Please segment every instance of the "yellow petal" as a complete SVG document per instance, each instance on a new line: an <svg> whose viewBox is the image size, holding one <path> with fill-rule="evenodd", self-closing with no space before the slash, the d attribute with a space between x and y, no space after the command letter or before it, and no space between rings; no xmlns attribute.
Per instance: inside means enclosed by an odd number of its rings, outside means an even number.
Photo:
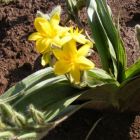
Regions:
<svg viewBox="0 0 140 140"><path fill-rule="evenodd" d="M59 36L59 47L61 47L66 43L72 39L72 37L71 37L69 32L68 34L69 28L68 27L64 27L58 26L57 29L57 39Z"/></svg>
<svg viewBox="0 0 140 140"><path fill-rule="evenodd" d="M92 42L89 40L88 39L86 43L91 47L89 48L93 48L93 46L95 43L96 42Z"/></svg>
<svg viewBox="0 0 140 140"><path fill-rule="evenodd" d="M59 41L61 41L61 45L63 45L71 40L73 38L70 36L65 36Z"/></svg>
<svg viewBox="0 0 140 140"><path fill-rule="evenodd" d="M59 60L60 59L64 59L64 57L63 53L61 49L53 49L53 53L55 57Z"/></svg>
<svg viewBox="0 0 140 140"><path fill-rule="evenodd" d="M53 45L61 48L62 47L61 42L61 40L59 36L57 36L53 38L52 43Z"/></svg>
<svg viewBox="0 0 140 140"><path fill-rule="evenodd" d="M28 40L32 40L35 41L42 38L41 34L38 32L34 32L36 33L32 33L28 38Z"/></svg>
<svg viewBox="0 0 140 140"><path fill-rule="evenodd" d="M55 27L59 25L60 19L60 15L57 13L56 13L53 15L52 16L50 20L51 25Z"/></svg>
<svg viewBox="0 0 140 140"><path fill-rule="evenodd" d="M50 51L51 41L50 39L39 39L38 41L37 39L36 46L36 50L40 53L47 52L45 51Z"/></svg>
<svg viewBox="0 0 140 140"><path fill-rule="evenodd" d="M61 60L63 61L58 61L55 63L54 70L55 74L62 75L60 74L65 74L69 72L71 68L71 64L66 61Z"/></svg>
<svg viewBox="0 0 140 140"><path fill-rule="evenodd" d="M58 30L58 33L60 36L61 37L69 36L67 35L71 33L69 33L70 28L68 27L64 27L58 26L57 30L58 28L57 32Z"/></svg>
<svg viewBox="0 0 140 140"><path fill-rule="evenodd" d="M85 36L79 33L78 34L74 34L73 37L73 39L79 43L84 44L88 41L85 37Z"/></svg>
<svg viewBox="0 0 140 140"><path fill-rule="evenodd" d="M80 71L77 67L73 67L73 69L71 69L70 73L75 82L78 83L80 82Z"/></svg>
<svg viewBox="0 0 140 140"><path fill-rule="evenodd" d="M49 62L49 57L47 53L43 54L41 58L41 62L42 66L44 66L48 64Z"/></svg>
<svg viewBox="0 0 140 140"><path fill-rule="evenodd" d="M89 50L91 46L88 44L86 44L82 46L78 51L78 56L86 56L87 55Z"/></svg>
<svg viewBox="0 0 140 140"><path fill-rule="evenodd" d="M95 65L94 64L93 62L88 59L84 57L80 57L77 59L77 63L79 66L81 71L82 70L88 70L93 69Z"/></svg>
<svg viewBox="0 0 140 140"><path fill-rule="evenodd" d="M46 36L50 36L52 34L51 27L51 26L48 20L44 18L40 17L37 17L35 20L34 24L37 31L41 34L45 36L46 34Z"/></svg>
<svg viewBox="0 0 140 140"><path fill-rule="evenodd" d="M64 53L66 57L67 55L67 58L75 57L77 53L76 42L73 40L70 41L64 45L63 49L63 53Z"/></svg>
<svg viewBox="0 0 140 140"><path fill-rule="evenodd" d="M60 21L61 8L62 7L58 6L54 8L50 14L50 21L53 26L57 26L58 25Z"/></svg>

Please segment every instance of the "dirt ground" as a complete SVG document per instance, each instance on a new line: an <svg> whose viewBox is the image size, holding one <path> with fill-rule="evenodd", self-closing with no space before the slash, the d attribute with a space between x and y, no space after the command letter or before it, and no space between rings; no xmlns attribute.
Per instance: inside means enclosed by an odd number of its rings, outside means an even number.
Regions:
<svg viewBox="0 0 140 140"><path fill-rule="evenodd" d="M0 67L0 94L19 81L30 74L42 68L40 64L40 59L39 54L36 53L34 49L34 44L27 40L28 36L34 31L33 22L37 10L41 10L42 12L46 12L51 11L52 7L61 4L63 8L62 19L61 23L63 23L66 18L66 11L65 0L19 0L15 3L11 2L9 5L4 4L0 4ZM136 140L140 140L140 113L110 113L100 112L92 110L81 110L74 115L66 121L51 131L48 135L44 140L84 140L93 123L101 117L104 117L97 126L91 136L89 140ZM136 24L140 24L140 0L108 0L113 12L114 18L117 19L120 14L120 28L121 34L123 38L128 56L128 65L132 64L139 58L140 54L139 48L136 40L134 28ZM92 57L98 67L99 61L96 54ZM85 26L88 26L85 22L85 15L82 14L81 17Z"/></svg>

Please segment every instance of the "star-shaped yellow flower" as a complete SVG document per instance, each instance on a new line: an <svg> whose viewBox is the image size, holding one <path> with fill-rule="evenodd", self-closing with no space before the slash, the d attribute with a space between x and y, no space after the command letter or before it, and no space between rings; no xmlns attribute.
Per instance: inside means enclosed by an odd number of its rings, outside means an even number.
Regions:
<svg viewBox="0 0 140 140"><path fill-rule="evenodd" d="M54 68L54 72L59 75L65 74L69 73L73 79L75 83L79 83L80 82L81 72L85 70L88 70L94 68L94 63L89 60L84 56L86 56L88 52L90 47L92 47L88 44L86 44L81 47L77 50L76 43L73 39L65 44L64 45L62 49L54 49L53 52L58 61L55 63Z"/></svg>
<svg viewBox="0 0 140 140"><path fill-rule="evenodd" d="M87 38L86 40L86 36L82 34L82 29L80 32L78 28L75 29L72 27L71 26L69 32L66 32L65 37L64 36L62 40L61 38L61 44L64 44L71 40L74 40L79 43L84 44L88 43L91 44L91 43Z"/></svg>
<svg viewBox="0 0 140 140"><path fill-rule="evenodd" d="M33 33L29 36L29 40L37 41L36 42L36 49L38 52L43 54L45 52L49 52L51 50L51 46L54 45L60 47L61 47L61 39L62 39L64 34L69 30L68 28L59 26L60 18L60 14L59 12L55 12L51 15L50 19L47 19L43 17L37 17L34 22L34 25L37 31L38 32Z"/></svg>

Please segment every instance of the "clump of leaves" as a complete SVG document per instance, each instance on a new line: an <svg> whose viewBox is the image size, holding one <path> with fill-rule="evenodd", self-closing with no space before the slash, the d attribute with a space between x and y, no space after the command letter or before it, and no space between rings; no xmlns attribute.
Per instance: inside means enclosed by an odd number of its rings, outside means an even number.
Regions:
<svg viewBox="0 0 140 140"><path fill-rule="evenodd" d="M33 138L40 139L47 134L49 130L53 128L61 122L83 107L92 104L95 109L97 103L100 104L100 109L103 109L112 107L121 111L128 110L139 110L140 89L139 85L140 79L140 60L128 68L126 66L126 54L122 39L121 39L118 28L113 21L110 9L105 0L87 0L88 18L97 50L101 59L102 69L97 68L87 57L89 54L92 44L90 40L81 33L83 32L71 27L63 27L59 25L61 9L58 5L50 14L44 14L38 11L38 16L35 20L34 24L37 31L30 35L29 39L36 41L36 50L42 54L41 64L50 66L32 74L18 83L0 96L0 113L1 111L0 120L0 138L21 139ZM73 103L76 101L82 101L77 104Z"/></svg>

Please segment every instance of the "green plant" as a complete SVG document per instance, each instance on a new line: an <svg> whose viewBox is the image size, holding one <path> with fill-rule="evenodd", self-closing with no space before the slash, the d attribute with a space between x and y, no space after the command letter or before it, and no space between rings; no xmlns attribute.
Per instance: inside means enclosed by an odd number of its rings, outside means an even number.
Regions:
<svg viewBox="0 0 140 140"><path fill-rule="evenodd" d="M61 9L60 7L56 7L49 15L38 12L38 16L35 21L36 32L29 36L29 40L36 40L36 50L43 55L42 56L41 64L45 65L49 64L51 66L34 73L12 87L2 95L0 97L0 109L1 113L0 120L0 138L3 139L7 138L26 139L32 138L35 139L41 139L50 130L74 113L83 107L91 104L95 109L97 102L101 104L101 109L112 107L122 111L127 110L136 110L135 106L139 104L139 95L140 86L139 88L140 76L140 60L128 68L126 66L126 55L122 39L119 34L118 25L117 28L113 21L110 9L105 0L88 0L87 3L89 26L90 24L97 50L101 59L102 69L96 68L92 62L86 58L93 44L77 29L67 27L63 27L59 25ZM74 100L79 103L75 105ZM83 101L82 103L77 101Z"/></svg>

